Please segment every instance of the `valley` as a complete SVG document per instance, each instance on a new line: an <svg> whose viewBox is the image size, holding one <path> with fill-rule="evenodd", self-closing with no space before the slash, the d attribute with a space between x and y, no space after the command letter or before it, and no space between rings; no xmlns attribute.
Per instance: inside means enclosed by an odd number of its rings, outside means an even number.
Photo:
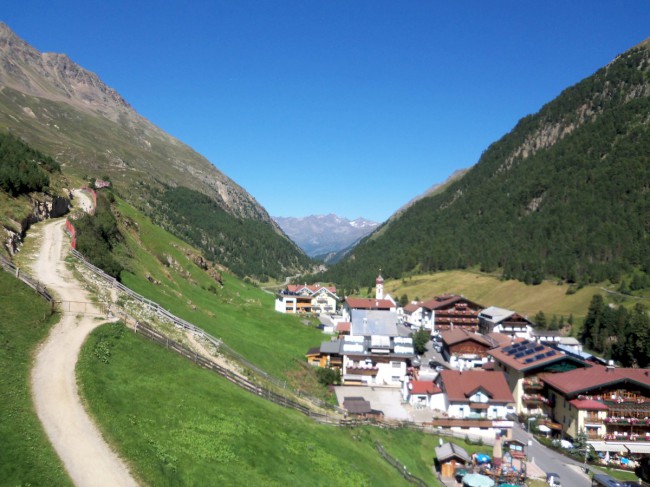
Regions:
<svg viewBox="0 0 650 487"><path fill-rule="evenodd" d="M593 450L590 460L596 466L612 441L625 446L632 462L650 441L650 381L645 370L650 354L650 163L650 40L642 42L558 95L485 149L477 163L411 200L381 224L361 218L351 221L333 214L298 218L272 218L262 204L210 161L139 114L116 90L63 54L40 53L0 21L0 228L2 257L43 284L56 299L51 305L0 269L0 303L6 318L0 325L2 389L9 401L0 401L0 477L10 485L372 485L441 484L442 467L437 449L451 438L467 454L498 454L502 439L525 438L517 423L535 423L535 433L542 444L570 437L576 444L574 456ZM269 156L269 166L288 180L302 172L300 184L314 192L309 201L334 201L333 194L319 195L316 174L353 194L359 185L372 187L378 169L359 180L308 160L319 151L313 148L296 169ZM409 186L429 173L412 174L409 160L394 161L386 174L407 173ZM298 211L305 211L289 192L281 195ZM563 461L558 452L545 465ZM383 194L370 199L381 206Z"/></svg>

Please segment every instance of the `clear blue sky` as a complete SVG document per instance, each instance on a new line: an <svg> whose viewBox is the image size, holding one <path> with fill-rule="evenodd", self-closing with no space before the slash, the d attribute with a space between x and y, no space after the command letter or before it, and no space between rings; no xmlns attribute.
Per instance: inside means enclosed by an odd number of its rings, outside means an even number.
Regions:
<svg viewBox="0 0 650 487"><path fill-rule="evenodd" d="M406 202L459 169L475 164L485 148L510 130L521 117L537 111L564 89L596 71L615 57L650 36L650 4L649 0L441 1L428 0L164 1L160 2L88 0L63 2L22 0L6 2L0 10L0 19L39 51L65 53L123 95L139 113L197 150L253 195L274 217L333 213L350 218L363 217L382 222Z"/></svg>

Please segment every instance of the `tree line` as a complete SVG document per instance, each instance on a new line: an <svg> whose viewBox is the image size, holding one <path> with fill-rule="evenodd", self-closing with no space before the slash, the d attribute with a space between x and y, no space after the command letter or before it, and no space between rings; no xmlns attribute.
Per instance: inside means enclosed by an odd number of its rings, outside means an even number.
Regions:
<svg viewBox="0 0 650 487"><path fill-rule="evenodd" d="M591 301L587 315L579 338L586 348L605 357L619 362L625 367L639 367L644 368L650 366L650 318L648 307L641 303L637 303L630 311L623 306L613 307L606 304L602 296L594 295Z"/></svg>
<svg viewBox="0 0 650 487"><path fill-rule="evenodd" d="M0 189L15 197L22 194L37 191L44 191L48 188L50 180L49 175L54 172L60 172L60 165L53 159L32 148L13 135L6 133L0 133Z"/></svg>

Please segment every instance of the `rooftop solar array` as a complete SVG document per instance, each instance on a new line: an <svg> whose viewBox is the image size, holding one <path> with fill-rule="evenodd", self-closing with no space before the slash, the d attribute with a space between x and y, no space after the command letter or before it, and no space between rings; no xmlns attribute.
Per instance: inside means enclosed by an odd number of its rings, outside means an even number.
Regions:
<svg viewBox="0 0 650 487"><path fill-rule="evenodd" d="M503 353L514 358L520 360L527 364L549 357L556 355L557 351L553 350L545 351L549 348L536 342L532 342L528 340L523 340L523 341L507 346L502 349Z"/></svg>

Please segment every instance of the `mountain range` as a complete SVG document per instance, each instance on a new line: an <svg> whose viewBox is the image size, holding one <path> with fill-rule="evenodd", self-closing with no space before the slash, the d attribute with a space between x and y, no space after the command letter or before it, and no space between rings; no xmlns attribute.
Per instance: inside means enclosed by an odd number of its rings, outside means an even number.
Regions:
<svg viewBox="0 0 650 487"><path fill-rule="evenodd" d="M380 224L361 218L351 220L332 214L326 215L313 215L305 217L273 217L282 230L309 256L327 262L332 262L338 253L348 248L373 231Z"/></svg>
<svg viewBox="0 0 650 487"><path fill-rule="evenodd" d="M213 258L241 274L235 262L258 262L257 277L296 273L309 267L310 261L283 233L260 204L241 187L217 169L212 163L185 144L166 133L137 113L119 93L104 84L98 76L76 64L64 54L41 53L20 38L4 23L0 23L0 130L9 132L36 149L57 159L65 173L89 180L93 178L109 178L118 194L176 235L186 235L186 231L181 223L193 209L186 205L187 200L207 198L202 207L210 213L224 214L219 217L222 238L217 242L201 224L206 223L201 217L192 234L195 244L208 251ZM264 255L238 243L231 242L227 228L238 228L238 241L257 241ZM178 189L184 190L182 201L172 208L169 203L171 192ZM255 222L242 234L238 221Z"/></svg>

